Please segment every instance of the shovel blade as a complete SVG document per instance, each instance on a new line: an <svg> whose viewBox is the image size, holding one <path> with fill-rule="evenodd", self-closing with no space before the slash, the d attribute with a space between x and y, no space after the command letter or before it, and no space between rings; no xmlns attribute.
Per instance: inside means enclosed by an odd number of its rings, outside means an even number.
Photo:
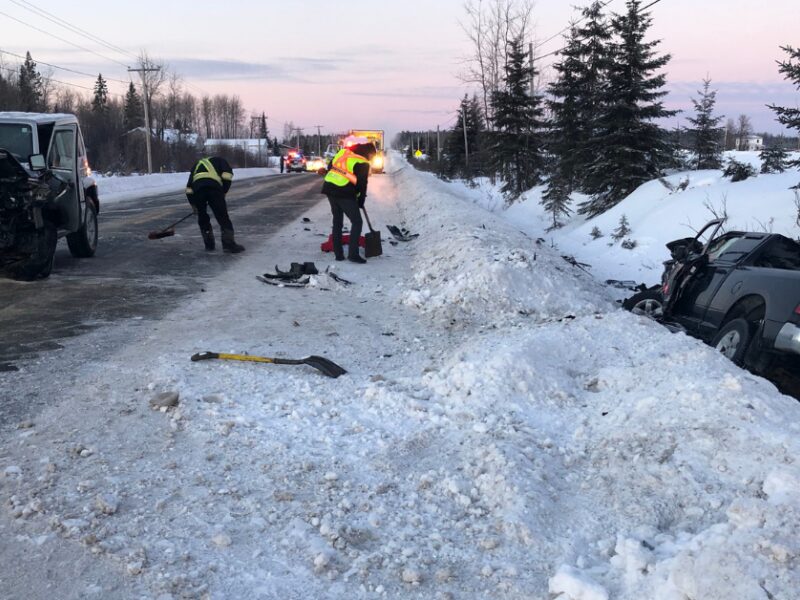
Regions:
<svg viewBox="0 0 800 600"><path fill-rule="evenodd" d="M160 239L176 235L174 229L169 229L164 231L156 231L148 233L148 239Z"/></svg>
<svg viewBox="0 0 800 600"><path fill-rule="evenodd" d="M301 362L318 370L328 377L336 378L347 373L345 369L328 359L320 356L309 356L301 361Z"/></svg>
<svg viewBox="0 0 800 600"><path fill-rule="evenodd" d="M382 255L382 250L381 235L379 231L372 231L365 234L365 254L366 258L376 257Z"/></svg>

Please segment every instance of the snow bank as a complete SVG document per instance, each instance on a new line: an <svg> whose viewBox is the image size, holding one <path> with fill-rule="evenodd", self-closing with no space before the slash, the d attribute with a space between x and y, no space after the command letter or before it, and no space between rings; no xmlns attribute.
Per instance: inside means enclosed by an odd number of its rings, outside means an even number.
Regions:
<svg viewBox="0 0 800 600"><path fill-rule="evenodd" d="M97 182L101 202L103 205L150 195L175 192L182 192L185 188L189 173L183 172L181 173L169 173L137 174L126 176L107 176L97 173L94 176ZM235 169L235 181L256 177L274 175L279 172L274 168Z"/></svg>
<svg viewBox="0 0 800 600"><path fill-rule="evenodd" d="M703 344L617 309L600 287L550 249L464 199L455 188L407 168L370 181L369 207L373 223L397 223L421 234L412 243L384 244L385 255L362 266L337 263L315 252L331 218L322 204L265 244L231 260L230 270L203 285L205 291L157 324L133 320L117 333L98 332L66 342L56 378L50 356L13 374L0 373L0 384L61 400L33 422L2 433L0 453L0 531L8 557L40 557L73 597L116 594L108 577L87 584L66 575L73 563L49 558L60 543L75 557L89 555L130 582L137 592L122 597L353 598L556 598L560 600L711 600L793 598L800 587L800 498L795 458L800 452L800 407L768 383L745 373ZM346 367L349 375L333 381L307 368L225 362L190 363L188 356L202 349L295 357L322 353ZM266 287L252 275L303 257L354 282L352 286L328 286L322 274L312 289ZM180 391L178 407L153 410L148 401L160 391ZM84 357L122 340L119 349L91 361Z"/></svg>
<svg viewBox="0 0 800 600"><path fill-rule="evenodd" d="M432 176L403 169L396 174L396 202L410 229L420 234L422 241L414 260L414 285L405 297L405 303L445 321L478 323L488 326L529 317L540 321L593 312L598 308L598 288L575 267L570 265L542 239L531 238L490 213L469 205L448 186Z"/></svg>

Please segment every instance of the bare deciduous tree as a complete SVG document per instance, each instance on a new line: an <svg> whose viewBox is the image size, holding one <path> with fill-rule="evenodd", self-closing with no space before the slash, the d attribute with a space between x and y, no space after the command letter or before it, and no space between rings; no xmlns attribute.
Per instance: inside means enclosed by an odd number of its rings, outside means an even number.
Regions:
<svg viewBox="0 0 800 600"><path fill-rule="evenodd" d="M534 0L467 0L464 6L467 18L460 24L467 37L471 47L469 54L462 60L464 67L459 77L465 83L478 85L481 90L483 109L488 122L491 118L490 100L492 92L499 89L508 61L508 43L514 39L524 39L529 32L534 5Z"/></svg>

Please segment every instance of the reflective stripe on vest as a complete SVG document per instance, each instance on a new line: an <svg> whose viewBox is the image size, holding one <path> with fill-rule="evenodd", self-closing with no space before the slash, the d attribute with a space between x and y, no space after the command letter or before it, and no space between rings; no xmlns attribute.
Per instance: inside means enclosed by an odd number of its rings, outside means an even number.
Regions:
<svg viewBox="0 0 800 600"><path fill-rule="evenodd" d="M202 179L211 179L218 183L222 187L222 179L209 159L204 158L199 160L194 170L192 181L195 182ZM205 168L206 172L198 172L201 166Z"/></svg>
<svg viewBox="0 0 800 600"><path fill-rule="evenodd" d="M369 165L369 161L347 149L343 149L338 152L332 161L331 168L326 175L325 180L326 181L340 187L344 187L349 183L355 185L357 181L357 177L353 172L355 165L361 163Z"/></svg>

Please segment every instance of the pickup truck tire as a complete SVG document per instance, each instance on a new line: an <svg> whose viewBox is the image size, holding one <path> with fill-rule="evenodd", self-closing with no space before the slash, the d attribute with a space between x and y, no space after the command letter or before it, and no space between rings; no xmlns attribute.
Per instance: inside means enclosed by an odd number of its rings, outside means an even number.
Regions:
<svg viewBox="0 0 800 600"><path fill-rule="evenodd" d="M49 276L52 271L58 238L56 226L46 220L44 227L36 233L35 246L35 251L26 258L14 263L7 269L12 278L22 281L31 281Z"/></svg>
<svg viewBox="0 0 800 600"><path fill-rule="evenodd" d="M67 241L69 249L72 255L77 258L86 258L94 256L97 247L98 235L97 212L94 204L91 200L87 200L85 207L86 209L84 222L78 231L67 235Z"/></svg>
<svg viewBox="0 0 800 600"><path fill-rule="evenodd" d="M732 320L725 324L713 338L711 345L737 365L742 365L753 337L754 326L744 318L738 318Z"/></svg>
<svg viewBox="0 0 800 600"><path fill-rule="evenodd" d="M635 314L647 317L653 319L660 319L663 315L664 302L661 293L656 290L645 290L634 295L623 302L623 308Z"/></svg>

